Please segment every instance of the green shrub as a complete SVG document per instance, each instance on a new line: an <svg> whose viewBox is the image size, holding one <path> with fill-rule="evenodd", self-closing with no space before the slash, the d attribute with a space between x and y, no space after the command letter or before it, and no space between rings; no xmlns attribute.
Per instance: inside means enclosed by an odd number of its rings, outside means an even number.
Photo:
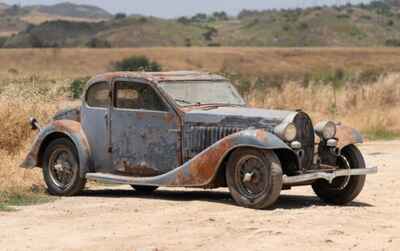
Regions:
<svg viewBox="0 0 400 251"><path fill-rule="evenodd" d="M95 38L90 39L86 44L87 47L92 48L111 48L111 46L110 42L104 39L102 39L94 37Z"/></svg>
<svg viewBox="0 0 400 251"><path fill-rule="evenodd" d="M117 71L142 71L157 72L162 70L162 66L158 63L155 61L153 61L144 56L133 56L126 58L116 62L112 65L114 70Z"/></svg>
<svg viewBox="0 0 400 251"><path fill-rule="evenodd" d="M0 48L4 47L3 46L6 42L8 38L6 37L0 37Z"/></svg>
<svg viewBox="0 0 400 251"><path fill-rule="evenodd" d="M71 82L70 87L71 95L73 99L79 99L81 96L83 92L83 89L89 79L89 77L83 77L85 78L76 79Z"/></svg>

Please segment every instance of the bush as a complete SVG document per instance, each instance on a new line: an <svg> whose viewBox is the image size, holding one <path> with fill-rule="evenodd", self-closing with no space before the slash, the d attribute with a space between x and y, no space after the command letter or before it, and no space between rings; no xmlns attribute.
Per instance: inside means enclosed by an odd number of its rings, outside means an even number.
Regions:
<svg viewBox="0 0 400 251"><path fill-rule="evenodd" d="M6 42L8 38L6 37L0 37L0 48L2 48Z"/></svg>
<svg viewBox="0 0 400 251"><path fill-rule="evenodd" d="M400 47L400 40L398 39L389 39L385 41L385 46L392 47Z"/></svg>
<svg viewBox="0 0 400 251"><path fill-rule="evenodd" d="M87 47L92 48L111 48L111 43L108 41L104 39L96 38L91 38L86 44Z"/></svg>
<svg viewBox="0 0 400 251"><path fill-rule="evenodd" d="M144 56L131 56L131 57L123 59L114 63L113 64L113 69L116 71L142 71L157 72L162 70L162 66L158 63L155 61L153 61Z"/></svg>
<svg viewBox="0 0 400 251"><path fill-rule="evenodd" d="M76 79L72 81L70 87L71 95L73 99L79 99L81 96L83 92L83 89L89 79L89 77L85 77L85 78Z"/></svg>

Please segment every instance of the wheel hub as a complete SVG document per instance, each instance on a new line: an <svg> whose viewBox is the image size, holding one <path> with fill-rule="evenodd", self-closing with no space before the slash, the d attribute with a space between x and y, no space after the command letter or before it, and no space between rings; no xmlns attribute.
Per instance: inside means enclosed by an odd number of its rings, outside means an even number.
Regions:
<svg viewBox="0 0 400 251"><path fill-rule="evenodd" d="M249 197L256 197L263 193L268 185L267 172L268 172L262 160L255 156L247 156L238 162L236 167L238 184L241 192L245 194Z"/></svg>
<svg viewBox="0 0 400 251"><path fill-rule="evenodd" d="M75 163L73 159L71 159L70 153L67 151L61 150L59 151L55 151L52 155L49 162L50 170L50 176L56 186L62 189L63 189L70 186L73 181L75 173L74 172L74 167L73 169L74 163Z"/></svg>

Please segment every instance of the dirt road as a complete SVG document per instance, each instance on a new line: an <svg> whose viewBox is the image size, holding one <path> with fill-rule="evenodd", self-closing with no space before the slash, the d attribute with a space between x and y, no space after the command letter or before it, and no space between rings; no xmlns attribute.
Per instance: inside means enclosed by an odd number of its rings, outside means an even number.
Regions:
<svg viewBox="0 0 400 251"><path fill-rule="evenodd" d="M366 144L362 149L370 165L377 165L381 167L379 175L369 177L364 191L357 201L346 207L327 206L319 201L309 188L299 188L283 192L275 210L259 211L240 208L234 204L225 190L207 192L200 190L176 190L164 189L151 196L138 196L126 186L104 190L87 192L79 197L61 199L49 204L21 208L19 212L7 213L0 213L0 250L364 250L400 250L400 141L394 142L378 142Z"/></svg>

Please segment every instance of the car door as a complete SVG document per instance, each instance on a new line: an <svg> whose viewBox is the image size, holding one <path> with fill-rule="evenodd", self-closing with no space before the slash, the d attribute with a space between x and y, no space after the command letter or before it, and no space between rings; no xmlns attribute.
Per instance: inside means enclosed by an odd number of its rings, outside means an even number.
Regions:
<svg viewBox="0 0 400 251"><path fill-rule="evenodd" d="M111 119L111 133L112 155L114 171L120 174L142 177L151 176L156 176L167 172L177 167L179 158L178 145L178 136L180 132L178 125L178 118L175 112L155 89L149 84L143 81L121 80L113 81L113 104L110 111Z"/></svg>
<svg viewBox="0 0 400 251"><path fill-rule="evenodd" d="M81 107L81 124L91 148L92 162L95 170L90 171L103 172L109 172L111 169L111 155L109 149L109 141L108 114L111 103L110 93L111 89L110 83L106 81L95 83L89 86L84 97L83 103Z"/></svg>

